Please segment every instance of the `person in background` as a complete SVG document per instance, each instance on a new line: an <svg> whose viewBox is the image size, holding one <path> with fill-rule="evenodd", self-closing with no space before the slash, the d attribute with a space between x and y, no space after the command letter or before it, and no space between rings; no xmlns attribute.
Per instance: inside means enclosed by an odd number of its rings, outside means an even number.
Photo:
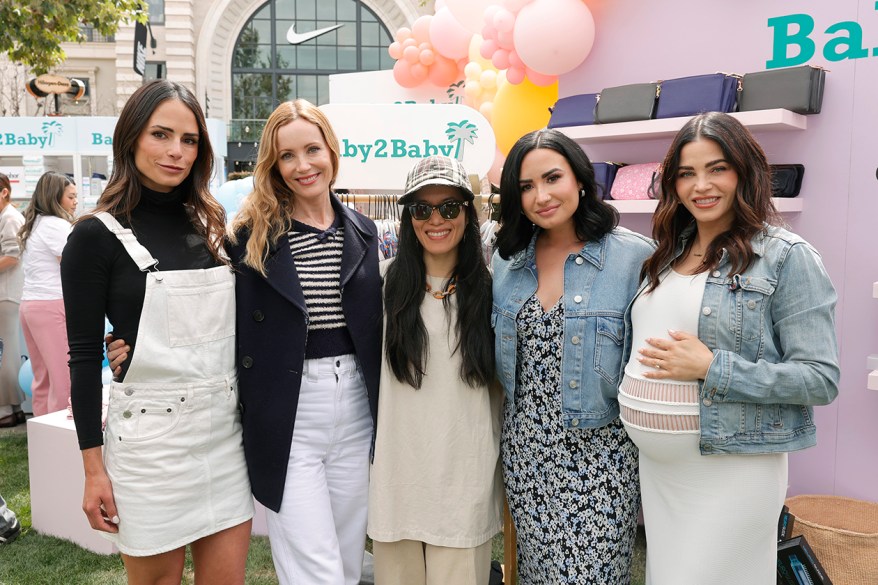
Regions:
<svg viewBox="0 0 878 585"><path fill-rule="evenodd" d="M20 321L33 371L33 380L31 388L33 415L39 416L67 408L70 396L70 374L67 366L68 354L65 308L62 296L60 263L64 247L67 241L77 204L77 191L72 179L60 173L50 171L42 175L36 185L30 203L24 213L25 221L18 234L24 278L20 309Z"/></svg>
<svg viewBox="0 0 878 585"><path fill-rule="evenodd" d="M628 583L639 507L636 449L621 424L616 396L623 358L624 311L637 289L639 267L653 249L649 239L619 227L617 210L598 198L592 165L580 146L557 130L539 130L521 137L510 150L501 175L500 227L493 259L493 316L497 373L507 395L502 438L502 455L507 498L518 536L519 571L521 583L555 585L562 583Z"/></svg>
<svg viewBox="0 0 878 585"><path fill-rule="evenodd" d="M397 202L403 206L397 256L381 264L384 275L385 329L375 456L371 471L368 532L373 541L376 582L382 585L487 585L490 574L491 539L502 527L502 480L499 461L501 391L495 380L491 318L491 278L482 255L478 220L467 175L458 160L433 155L414 164L408 175L404 194Z"/></svg>
<svg viewBox="0 0 878 585"><path fill-rule="evenodd" d="M787 452L814 446L816 438L812 406L829 404L838 394L839 367L834 320L836 293L816 251L804 240L776 224L778 218L771 200L770 169L762 148L740 122L725 113L708 113L691 118L675 136L662 165L662 195L652 222L657 249L643 266L641 290L627 313L626 348L633 348L618 395L625 427L639 449L644 518L648 544L646 581L655 585L716 585L775 582L777 525L787 488Z"/></svg>
<svg viewBox="0 0 878 585"><path fill-rule="evenodd" d="M322 111L304 99L281 103L269 117L259 144L252 191L244 200L231 226L229 253L236 271L237 317L237 348L245 451L254 495L266 507L269 535L277 576L282 584L356 585L360 579L364 553L367 515L369 460L377 409L381 348L381 288L376 227L371 220L342 204L332 191L339 167L339 141Z"/></svg>
<svg viewBox="0 0 878 585"><path fill-rule="evenodd" d="M23 281L23 273L20 262L21 251L18 234L25 221L23 215L11 204L12 186L7 174L0 173L0 339L4 341L7 358L5 364L0 364L0 428L12 427L25 422L25 416L21 409L22 396L18 379L21 351L19 340L19 304L21 300Z"/></svg>
<svg viewBox="0 0 878 585"><path fill-rule="evenodd" d="M92 527L112 540L121 553L130 584L181 582L187 544L191 546L196 583L240 585L244 580L253 509L243 450L235 364L234 276L222 248L225 226L225 210L207 191L214 159L203 113L194 95L185 86L159 79L136 90L123 107L113 137L114 171L92 214L78 221L64 250L61 273L68 323L73 413L85 471L83 509ZM105 433L101 421L103 343L106 314L117 337L127 341L124 364L111 386Z"/></svg>

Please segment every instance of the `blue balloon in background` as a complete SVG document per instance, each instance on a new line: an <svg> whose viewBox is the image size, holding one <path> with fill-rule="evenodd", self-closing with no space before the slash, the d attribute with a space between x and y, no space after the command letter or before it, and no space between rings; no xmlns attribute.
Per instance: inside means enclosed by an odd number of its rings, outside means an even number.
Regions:
<svg viewBox="0 0 878 585"><path fill-rule="evenodd" d="M19 385L21 389L27 397L31 397L32 395L31 387L33 382L33 372L31 362L29 359L23 362L20 368L18 378Z"/></svg>
<svg viewBox="0 0 878 585"><path fill-rule="evenodd" d="M214 195L223 207L230 218L237 212L244 197L252 191L253 185L253 176L226 182L217 189Z"/></svg>

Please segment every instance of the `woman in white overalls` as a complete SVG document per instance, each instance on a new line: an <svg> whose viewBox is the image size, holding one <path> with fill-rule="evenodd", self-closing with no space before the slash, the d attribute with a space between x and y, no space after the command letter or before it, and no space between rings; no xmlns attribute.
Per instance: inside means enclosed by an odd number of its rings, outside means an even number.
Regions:
<svg viewBox="0 0 878 585"><path fill-rule="evenodd" d="M222 254L224 210L207 192L213 157L203 114L192 92L173 82L157 81L138 89L125 105L114 131L114 170L93 214L76 224L63 254L62 281L67 312L73 411L85 470L84 510L92 527L105 533L119 547L131 584L181 582L186 545L191 545L197 583L243 584L253 508L243 451L235 369L234 275ZM104 316L108 316L116 336L129 342L128 358L111 385L105 432L101 423L101 366Z"/></svg>

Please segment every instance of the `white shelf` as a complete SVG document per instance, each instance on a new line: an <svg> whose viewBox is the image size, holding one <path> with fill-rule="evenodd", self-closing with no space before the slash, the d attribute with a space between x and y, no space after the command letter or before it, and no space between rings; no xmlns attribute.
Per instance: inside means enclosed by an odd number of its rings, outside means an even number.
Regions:
<svg viewBox="0 0 878 585"><path fill-rule="evenodd" d="M657 119L640 121L565 127L557 128L578 142L591 144L628 141L635 139L649 139L672 138L691 117L679 117L675 118ZM803 130L807 128L807 117L784 109L773 109L730 113L752 131L780 131Z"/></svg>
<svg viewBox="0 0 878 585"><path fill-rule="evenodd" d="M613 206L622 214L652 214L656 210L658 200L607 200L608 203ZM803 207L803 200L797 197L795 198L773 198L772 200L777 210L783 213L797 213L802 211ZM878 293L878 283L875 283L875 292Z"/></svg>

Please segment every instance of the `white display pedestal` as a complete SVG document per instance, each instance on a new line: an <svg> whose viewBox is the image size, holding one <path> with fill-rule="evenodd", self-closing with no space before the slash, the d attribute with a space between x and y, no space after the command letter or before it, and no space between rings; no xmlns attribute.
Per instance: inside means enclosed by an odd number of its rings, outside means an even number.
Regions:
<svg viewBox="0 0 878 585"><path fill-rule="evenodd" d="M70 540L84 548L100 554L112 554L118 551L115 546L90 527L87 519L81 508L84 488L84 474L82 460L73 422L67 419L67 410L28 419L27 423L32 523L33 528L43 534Z"/></svg>
<svg viewBox="0 0 878 585"><path fill-rule="evenodd" d="M67 419L67 411L63 410L42 416L31 418L27 422L29 467L32 522L33 528L40 533L69 540L86 549L101 554L112 554L118 552L115 546L91 528L81 508L82 504L84 481L84 472L73 421ZM253 534L263 536L268 535L264 507L255 502L256 512L253 522Z"/></svg>

